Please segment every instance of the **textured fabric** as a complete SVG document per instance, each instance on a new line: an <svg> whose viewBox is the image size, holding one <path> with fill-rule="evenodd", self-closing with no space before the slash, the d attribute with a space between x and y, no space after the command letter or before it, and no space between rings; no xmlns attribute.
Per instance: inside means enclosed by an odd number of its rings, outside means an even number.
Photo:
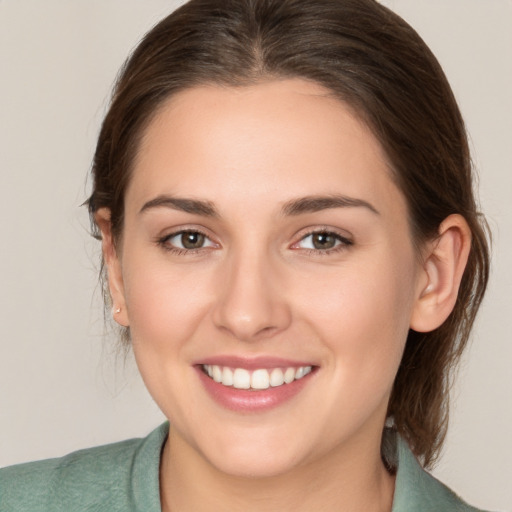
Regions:
<svg viewBox="0 0 512 512"><path fill-rule="evenodd" d="M159 493L159 467L161 450L168 433L168 422L155 430L147 437L80 451L61 458L18 465L0 470L0 512L161 512ZM397 467L396 487L392 512L478 512L478 510L465 504L449 489L423 470L404 441L392 432L386 432L383 454L389 464Z"/></svg>
<svg viewBox="0 0 512 512"><path fill-rule="evenodd" d="M396 479L392 512L484 512L466 504L448 488L424 470L417 461L406 442L398 436L396 436L398 468Z"/></svg>
<svg viewBox="0 0 512 512"><path fill-rule="evenodd" d="M159 483L159 473L160 453L168 432L168 424L163 424L144 439L135 439L76 452L59 459L53 459L18 465L0 470L0 512L160 512Z"/></svg>

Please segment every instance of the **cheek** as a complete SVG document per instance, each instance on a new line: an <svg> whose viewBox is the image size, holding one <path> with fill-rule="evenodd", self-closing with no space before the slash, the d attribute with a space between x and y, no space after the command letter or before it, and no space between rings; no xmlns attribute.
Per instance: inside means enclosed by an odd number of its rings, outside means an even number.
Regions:
<svg viewBox="0 0 512 512"><path fill-rule="evenodd" d="M408 329L410 313L413 301L413 272L406 267L399 271L388 266L365 265L363 261L361 265L352 265L330 273L311 275L310 279L303 280L302 285L295 293L300 296L305 310L317 319L318 324L339 334L360 333L375 331L390 332L394 330L403 331Z"/></svg>
<svg viewBox="0 0 512 512"><path fill-rule="evenodd" d="M135 342L160 348L168 348L170 344L175 347L184 343L192 337L194 331L207 310L211 291L211 281L210 274L206 269L190 271L186 268L171 265L167 262L138 259L135 253L130 261L126 261L125 284L125 295L132 337Z"/></svg>
<svg viewBox="0 0 512 512"><path fill-rule="evenodd" d="M178 424L183 424L196 397L189 393L193 389L189 364L194 348L198 330L209 310L210 283L207 272L191 272L162 260L153 261L149 257L137 258L137 251L131 251L130 258L125 260L125 296L130 325L133 352L141 375L151 395L165 415Z"/></svg>
<svg viewBox="0 0 512 512"><path fill-rule="evenodd" d="M408 332L413 303L414 268L410 260L398 262L391 258L382 259L380 264L360 261L355 265L348 266L332 275L316 276L309 282L304 282L302 289L296 291L296 295L301 303L302 315L309 328L315 330L333 357L333 363L339 379L359 382L361 386L391 385L400 362Z"/></svg>

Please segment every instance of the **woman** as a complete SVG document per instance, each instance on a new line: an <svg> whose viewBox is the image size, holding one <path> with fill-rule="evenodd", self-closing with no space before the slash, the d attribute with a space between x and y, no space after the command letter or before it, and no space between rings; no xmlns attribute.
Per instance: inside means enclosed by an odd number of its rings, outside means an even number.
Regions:
<svg viewBox="0 0 512 512"><path fill-rule="evenodd" d="M433 463L445 434L448 376L463 349L486 286L489 260L486 239L472 192L470 159L462 119L440 66L416 33L399 18L374 1L193 0L157 25L139 45L122 72L100 135L93 164L94 186L88 207L102 245L112 312L130 343L148 390L170 421L147 438L80 452L62 459L6 469L2 475L2 510L394 510L473 510L421 469Z"/></svg>

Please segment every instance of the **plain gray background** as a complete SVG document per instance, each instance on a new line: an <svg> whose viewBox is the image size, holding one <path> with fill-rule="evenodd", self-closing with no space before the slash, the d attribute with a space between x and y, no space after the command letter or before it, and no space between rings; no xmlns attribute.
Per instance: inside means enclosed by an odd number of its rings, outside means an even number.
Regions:
<svg viewBox="0 0 512 512"><path fill-rule="evenodd" d="M86 179L99 126L107 104L110 88L121 63L146 30L181 2L157 0L0 0L0 193L0 427L0 466L63 454L75 449L146 434L164 419L144 389L131 358L116 357L114 336L105 337L100 296L97 282L99 246L88 234L88 217L82 204L89 190ZM512 1L508 0L384 0L418 30L440 60L456 93L470 132L476 164L479 170L482 206L494 232L494 267L490 288L453 394L452 420L444 455L434 473L473 504L495 510L512 510L512 371L512 307L510 298L512 290Z"/></svg>

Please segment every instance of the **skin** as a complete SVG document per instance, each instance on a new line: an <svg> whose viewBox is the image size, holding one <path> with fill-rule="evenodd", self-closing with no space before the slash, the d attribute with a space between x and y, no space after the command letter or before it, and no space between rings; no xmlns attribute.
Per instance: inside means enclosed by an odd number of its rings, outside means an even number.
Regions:
<svg viewBox="0 0 512 512"><path fill-rule="evenodd" d="M146 130L127 192L122 240L115 245L110 235L109 210L100 210L96 218L103 234L103 246L117 322L130 328L136 361L149 391L171 423L171 431L161 459L161 493L163 510L340 510L391 510L394 481L380 459L380 442L389 398L409 329L430 330L441 324L452 309L469 248L470 234L461 216L450 216L440 228L439 238L426 245L420 256L413 247L405 198L392 179L391 171L379 142L348 108L318 85L298 79L266 82L244 88L200 87L187 90L168 100ZM204 358L221 355L252 356L264 355L308 362L316 367L300 394L268 412L244 413L221 408L205 391L194 366ZM356 204L307 209L291 214L289 204L311 197L350 197ZM216 210L213 216L204 211L187 212L161 201L161 197L199 200ZM183 228L206 234L204 245L194 250L179 248ZM313 247L312 231L331 232L335 246L329 249Z"/></svg>

